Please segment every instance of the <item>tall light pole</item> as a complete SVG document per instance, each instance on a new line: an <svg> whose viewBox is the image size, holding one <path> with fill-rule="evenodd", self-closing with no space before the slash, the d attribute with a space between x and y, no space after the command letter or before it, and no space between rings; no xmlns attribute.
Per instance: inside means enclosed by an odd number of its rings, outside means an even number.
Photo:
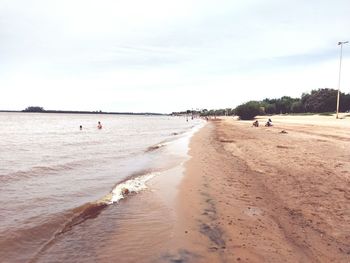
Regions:
<svg viewBox="0 0 350 263"><path fill-rule="evenodd" d="M342 42L338 42L338 46L339 44L341 48L340 51L340 57L339 72L338 87L337 100L336 115L336 119L338 119L339 107L340 91L341 75L342 56L342 50L343 44L346 44L350 42L348 41L344 41Z"/></svg>

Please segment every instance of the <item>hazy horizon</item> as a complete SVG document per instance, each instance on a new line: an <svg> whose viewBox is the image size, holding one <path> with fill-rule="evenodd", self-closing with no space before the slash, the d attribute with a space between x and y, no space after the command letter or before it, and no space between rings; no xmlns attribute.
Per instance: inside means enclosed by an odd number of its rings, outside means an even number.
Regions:
<svg viewBox="0 0 350 263"><path fill-rule="evenodd" d="M38 0L0 0L0 85L3 96L0 102L0 110L22 110L29 106L41 106L46 109L118 112L156 112L163 113L201 108L232 108L248 100L261 100L267 97L276 98L283 96L300 97L302 93L321 88L338 88L339 61L340 48L336 43L350 39L348 32L350 25L349 9L350 3L344 0L328 1L286 1L268 0L263 2L255 0L241 1L166 1L154 0L143 2L134 0L127 2L107 0L103 1L61 1L57 2ZM343 55L341 92L350 93L350 45L343 45Z"/></svg>

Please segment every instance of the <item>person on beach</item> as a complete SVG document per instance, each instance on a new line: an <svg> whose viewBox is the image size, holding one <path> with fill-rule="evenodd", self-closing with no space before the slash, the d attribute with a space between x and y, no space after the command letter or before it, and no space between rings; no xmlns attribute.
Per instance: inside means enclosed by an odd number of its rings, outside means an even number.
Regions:
<svg viewBox="0 0 350 263"><path fill-rule="evenodd" d="M265 125L267 127L273 126L272 125L272 120L270 119L269 118Z"/></svg>
<svg viewBox="0 0 350 263"><path fill-rule="evenodd" d="M99 120L97 128L100 129L102 129L102 125L100 121Z"/></svg>
<svg viewBox="0 0 350 263"><path fill-rule="evenodd" d="M256 121L253 122L253 127L259 127L259 123L257 119Z"/></svg>

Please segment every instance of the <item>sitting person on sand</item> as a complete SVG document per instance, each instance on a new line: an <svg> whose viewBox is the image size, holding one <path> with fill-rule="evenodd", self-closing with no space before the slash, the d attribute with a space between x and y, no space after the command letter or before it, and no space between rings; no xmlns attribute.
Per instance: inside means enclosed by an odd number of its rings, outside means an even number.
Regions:
<svg viewBox="0 0 350 263"><path fill-rule="evenodd" d="M268 127L272 126L272 122L270 118L266 123L265 126Z"/></svg>
<svg viewBox="0 0 350 263"><path fill-rule="evenodd" d="M257 119L256 121L253 122L253 126L255 127L259 127L259 123Z"/></svg>

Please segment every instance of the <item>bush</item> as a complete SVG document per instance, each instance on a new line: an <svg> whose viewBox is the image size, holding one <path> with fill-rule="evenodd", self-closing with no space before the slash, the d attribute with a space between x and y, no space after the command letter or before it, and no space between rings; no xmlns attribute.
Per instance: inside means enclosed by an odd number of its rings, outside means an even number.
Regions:
<svg viewBox="0 0 350 263"><path fill-rule="evenodd" d="M259 102L253 101L251 101L244 104L239 105L235 110L236 114L237 115L239 116L241 120L250 120L254 119L254 117L260 114L260 106Z"/></svg>
<svg viewBox="0 0 350 263"><path fill-rule="evenodd" d="M24 111L23 109L23 112L41 112L45 111L43 107L35 106L31 106L27 107Z"/></svg>

